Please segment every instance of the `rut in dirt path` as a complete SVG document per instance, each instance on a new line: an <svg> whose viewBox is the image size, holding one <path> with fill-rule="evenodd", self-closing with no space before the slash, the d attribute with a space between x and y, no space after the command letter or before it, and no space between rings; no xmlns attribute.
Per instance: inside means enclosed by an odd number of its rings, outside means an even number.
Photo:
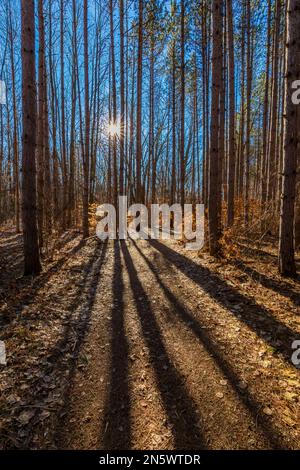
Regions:
<svg viewBox="0 0 300 470"><path fill-rule="evenodd" d="M120 449L142 448L151 449L285 448L295 447L288 435L280 430L280 423L261 412L268 394L272 394L272 383L267 376L261 384L261 389L242 385L245 378L256 386L254 358L249 358L247 367L233 337L226 348L211 326L215 320L226 323L229 329L246 328L241 334L249 336L249 325L253 330L249 342L261 341L258 330L242 315L238 320L233 311L225 307L227 289L232 295L232 289L205 268L198 265L170 247L156 241L135 241L109 242L101 276L95 288L94 299L89 312L90 323L80 354L87 358L85 366L75 369L68 391L68 411L60 425L56 440L57 448ZM238 293L240 301L245 301L251 315L255 316L254 307ZM226 291L220 297L219 287ZM265 311L259 306L259 315Z"/></svg>

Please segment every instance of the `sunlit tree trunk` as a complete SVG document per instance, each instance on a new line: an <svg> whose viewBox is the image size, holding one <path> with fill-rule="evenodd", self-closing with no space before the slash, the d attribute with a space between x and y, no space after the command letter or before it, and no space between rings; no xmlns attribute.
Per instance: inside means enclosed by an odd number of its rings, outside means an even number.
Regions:
<svg viewBox="0 0 300 470"><path fill-rule="evenodd" d="M276 179L276 166L278 153L276 150L276 146L278 123L278 87L279 51L279 37L280 29L281 7L281 0L276 0L276 13L275 28L274 41L273 64L272 91L271 122L270 126L269 145L268 170L268 175L267 198L268 202L274 201L277 177Z"/></svg>
<svg viewBox="0 0 300 470"><path fill-rule="evenodd" d="M286 96L285 100L284 125L284 150L283 173L281 202L280 221L279 262L279 270L282 275L293 276L296 274L294 233L295 209L296 177L297 167L297 157L299 149L299 143L300 115L299 106L292 102L292 96L293 92L292 83L300 78L300 15L299 2L296 0L289 0L288 6L287 25L287 60L285 78L285 90Z"/></svg>
<svg viewBox="0 0 300 470"><path fill-rule="evenodd" d="M227 8L227 20L228 50L229 94L229 138L228 161L228 165L227 182L228 186L227 193L227 224L230 228L234 220L234 216L235 176L236 155L235 154L235 70L234 47L233 24L232 4L232 0L227 0L226 4Z"/></svg>
<svg viewBox="0 0 300 470"><path fill-rule="evenodd" d="M265 75L264 98L263 123L262 149L261 179L261 195L262 209L266 200L267 178L267 144L268 138L267 134L268 128L268 121L269 99L269 80L270 58L271 36L271 0L268 0L268 10L267 33L267 42L266 65Z"/></svg>
<svg viewBox="0 0 300 470"><path fill-rule="evenodd" d="M246 0L246 21L247 25L246 29L247 33L247 70L246 74L247 76L246 107L247 111L246 126L246 145L245 160L244 197L244 220L246 227L249 222L249 209L250 187L250 145L251 123L251 100L252 78L252 72L251 49L251 5L250 0Z"/></svg>

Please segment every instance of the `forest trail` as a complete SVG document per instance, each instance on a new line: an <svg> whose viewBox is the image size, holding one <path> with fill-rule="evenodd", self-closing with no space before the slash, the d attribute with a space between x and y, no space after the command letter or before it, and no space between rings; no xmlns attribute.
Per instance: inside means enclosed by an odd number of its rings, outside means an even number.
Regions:
<svg viewBox="0 0 300 470"><path fill-rule="evenodd" d="M3 431L6 447L92 449L237 449L297 448L299 444L299 406L300 374L292 365L289 358L291 341L300 330L295 313L299 313L296 283L280 285L263 274L255 281L255 269L245 262L243 269L212 261L210 257L186 251L179 243L154 240L100 242L92 238L83 244L78 237L67 243L65 256L42 275L36 286L23 287L23 295L30 295L30 300L22 309L20 318L12 320L6 328L6 340L10 366L4 388L5 410ZM10 357L10 349L13 343L19 355ZM6 308L11 312L16 306L12 298ZM23 356L27 340L31 345L25 360ZM11 384L18 382L18 389L12 389ZM30 323L30 332L22 331ZM279 302L281 309L274 311Z"/></svg>

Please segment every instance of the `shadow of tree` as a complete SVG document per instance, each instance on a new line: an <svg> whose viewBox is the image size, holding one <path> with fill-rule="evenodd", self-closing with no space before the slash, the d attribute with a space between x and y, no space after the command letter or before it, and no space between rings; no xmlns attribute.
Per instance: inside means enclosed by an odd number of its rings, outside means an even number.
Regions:
<svg viewBox="0 0 300 470"><path fill-rule="evenodd" d="M111 351L110 374L110 387L109 394L106 401L104 413L104 428L100 437L100 442L103 442L104 449L131 449L130 399L128 378L128 343L125 332L124 309L124 305L123 296L124 292L123 271L119 241L115 239L114 246L114 268L112 284L113 292L113 303L111 323Z"/></svg>
<svg viewBox="0 0 300 470"><path fill-rule="evenodd" d="M59 340L45 358L41 367L42 371L41 379L36 381L34 391L31 396L29 405L35 403L42 402L45 397L44 376L51 377L57 382L59 376L64 376L64 370L69 370L67 384L63 394L62 400L55 414L55 422L53 426L54 441L59 444L60 438L60 429L63 427L64 419L67 419L70 403L70 394L74 381L75 372L83 341L89 330L90 321L101 273L101 269L105 260L107 248L107 242L103 243L97 243L93 252L88 262L84 267L83 274L74 299L66 306L68 313L65 319L65 327ZM31 428L24 444L24 448L30 448L30 443L34 433L36 433L39 427L32 419ZM61 410L63 410L63 416L59 415ZM64 359L68 356L67 360Z"/></svg>
<svg viewBox="0 0 300 470"><path fill-rule="evenodd" d="M230 263L241 270L250 277L254 280L258 282L263 286L276 292L290 299L296 306L300 306L300 285L299 288L299 293L290 288L285 282L281 282L271 278L247 265L240 259L236 259Z"/></svg>
<svg viewBox="0 0 300 470"><path fill-rule="evenodd" d="M234 316L238 316L240 320L249 326L255 333L276 350L282 353L283 357L290 363L292 342L299 337L299 333L286 326L272 315L266 308L259 304L253 299L247 297L228 284L216 274L211 272L208 268L201 266L190 259L155 240L151 239L149 243L189 278L198 285L220 305L228 309ZM236 312L235 305L239 305L240 309Z"/></svg>
<svg viewBox="0 0 300 470"><path fill-rule="evenodd" d="M258 423L262 432L272 448L277 449L284 449L285 445L277 434L270 421L267 417L262 416L260 412L263 405L256 400L247 390L241 390L239 384L241 380L228 361L224 357L221 351L218 351L211 335L208 331L203 329L201 323L195 318L193 314L172 292L164 283L160 275L158 274L159 266L155 266L143 253L134 240L133 243L135 248L151 270L164 293L174 308L174 312L178 317L182 321L188 326L199 339L224 375L229 381L239 400L241 400L250 412L254 420Z"/></svg>
<svg viewBox="0 0 300 470"><path fill-rule="evenodd" d="M197 407L193 400L189 395L185 387L184 379L174 366L168 356L160 330L155 318L151 307L151 303L138 277L136 269L125 242L121 240L121 246L126 266L130 281L131 288L138 313L141 326L145 341L148 347L157 383L173 434L174 440L174 445L176 449L205 449L206 445L204 437L201 433L199 426L199 419L197 415Z"/></svg>
<svg viewBox="0 0 300 470"><path fill-rule="evenodd" d="M63 257L49 267L38 276L34 278L30 277L23 277L15 280L14 290L15 288L18 292L17 300L15 297L15 290L13 291L13 295L12 299L6 299L8 307L1 311L0 326L4 326L10 322L16 315L20 314L24 307L35 302L35 299L39 292L46 284L50 280L52 276L56 274L70 258L75 256L85 245L87 241L80 239L76 245L65 253ZM15 313L11 313L12 309Z"/></svg>

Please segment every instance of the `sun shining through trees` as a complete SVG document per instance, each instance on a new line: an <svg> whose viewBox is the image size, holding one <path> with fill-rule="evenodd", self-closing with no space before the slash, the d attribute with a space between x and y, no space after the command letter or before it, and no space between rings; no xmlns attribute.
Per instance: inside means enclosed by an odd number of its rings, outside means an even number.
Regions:
<svg viewBox="0 0 300 470"><path fill-rule="evenodd" d="M208 449L300 449L300 277L300 106L298 102L300 73L300 0L0 0L0 449L93 449L110 457L110 451L141 449L174 451Z"/></svg>
<svg viewBox="0 0 300 470"><path fill-rule="evenodd" d="M120 126L120 121L118 120L114 122L108 122L106 128L107 134L111 137L120 137L121 133Z"/></svg>
<svg viewBox="0 0 300 470"><path fill-rule="evenodd" d="M288 172L283 171L285 163L286 122L285 69L290 65L287 44L289 27L293 29L284 0L50 0L29 0L36 17L34 41L35 49L35 70L37 115L36 124L30 116L30 125L36 128L36 161L29 162L36 165L37 201L26 205L26 170L21 174L22 123L21 92L21 5L26 6L27 2L2 0L0 8L0 86L5 78L7 104L0 105L0 221L14 220L17 230L21 230L22 208L36 208L40 249L45 239L51 238L54 228L60 227L64 230L75 222L82 223L83 233L88 236L88 202L118 201L118 195L128 195L128 202L155 203L204 203L207 216L207 241L211 255L218 255L227 229L238 227L248 233L258 226L262 236L269 232L278 238L281 234L280 257L289 261L280 260L279 269L282 274L295 275L294 253L300 242L300 187L296 159L288 160ZM25 220L35 221L35 214L31 213ZM30 184L28 195L36 193ZM292 69L293 80L299 78Z"/></svg>

